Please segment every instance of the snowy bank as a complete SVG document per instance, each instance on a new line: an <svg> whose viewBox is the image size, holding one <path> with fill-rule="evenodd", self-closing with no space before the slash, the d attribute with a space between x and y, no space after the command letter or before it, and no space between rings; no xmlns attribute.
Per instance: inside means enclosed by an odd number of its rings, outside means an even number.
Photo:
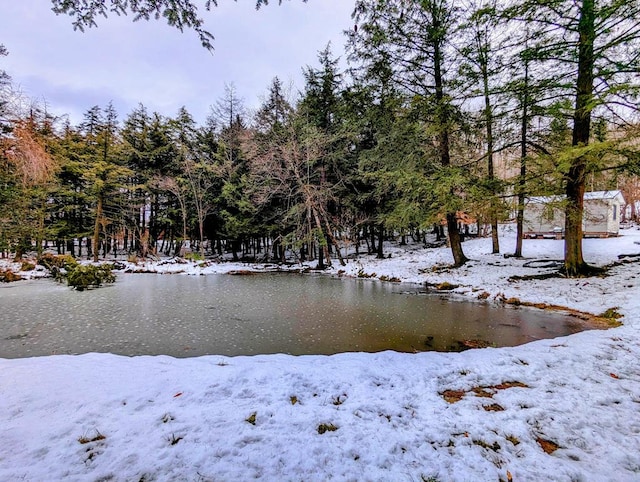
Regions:
<svg viewBox="0 0 640 482"><path fill-rule="evenodd" d="M615 306L624 316L622 327L604 331L591 331L511 348L472 350L461 353L348 353L331 356L302 356L208 357L177 359L163 356L130 358L106 354L0 360L0 480L226 481L231 480L382 480L495 481L499 480L620 481L640 480L640 262L614 266L606 278L507 281L511 276L544 273L548 268L526 268L526 260L563 258L561 240L525 240L523 261L492 254L489 238L464 242L465 253L473 260L459 270L445 269L451 259L447 248L430 250L395 247L389 259L377 260L365 255L331 271L344 276L398 277L403 281L458 284L455 293L473 300L486 291L491 301L502 297L561 305L597 314ZM631 229L618 238L584 240L585 260L603 266L619 260L617 255L640 253L640 231ZM194 266L185 271L197 275L228 269L230 265ZM513 250L513 233L507 231L501 239L503 252ZM244 264L230 269L248 269Z"/></svg>

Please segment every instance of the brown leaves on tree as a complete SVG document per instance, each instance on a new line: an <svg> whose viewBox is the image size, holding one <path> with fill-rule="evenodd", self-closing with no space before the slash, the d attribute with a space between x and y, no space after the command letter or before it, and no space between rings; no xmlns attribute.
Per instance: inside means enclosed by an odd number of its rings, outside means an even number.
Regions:
<svg viewBox="0 0 640 482"><path fill-rule="evenodd" d="M20 120L15 122L11 137L3 139L3 149L10 164L21 185L25 187L30 187L44 184L52 179L57 169L56 161L47 153L43 138L36 132L34 124L28 120Z"/></svg>

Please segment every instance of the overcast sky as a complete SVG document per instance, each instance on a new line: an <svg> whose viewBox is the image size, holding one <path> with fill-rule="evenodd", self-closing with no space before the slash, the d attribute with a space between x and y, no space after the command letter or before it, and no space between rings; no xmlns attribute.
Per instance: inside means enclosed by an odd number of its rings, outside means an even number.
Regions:
<svg viewBox="0 0 640 482"><path fill-rule="evenodd" d="M98 19L98 27L81 32L73 30L71 17L54 15L49 0L4 1L0 5L0 42L9 50L9 57L0 58L0 68L10 74L15 85L30 98L45 103L55 115L69 114L73 123L80 122L83 113L93 105L105 106L112 100L121 120L141 102L150 110L172 117L183 104L199 123L205 119L212 104L223 95L225 83L233 83L248 108L258 107L273 77L277 76L286 83L293 82L297 91L303 87L302 68L308 65L317 66L317 54L331 40L333 55L342 55L344 42L343 30L351 28L351 14L355 0L285 0L280 7L275 0L268 6L255 12L255 0L219 0L219 6L210 12L201 11L206 27L215 37L213 54L203 48L193 31L181 32L165 24L163 20L132 23L132 16Z"/></svg>

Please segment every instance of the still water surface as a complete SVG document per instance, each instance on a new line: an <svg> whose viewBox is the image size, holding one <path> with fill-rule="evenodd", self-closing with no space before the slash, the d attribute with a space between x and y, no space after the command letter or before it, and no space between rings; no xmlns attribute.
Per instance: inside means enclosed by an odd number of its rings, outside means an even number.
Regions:
<svg viewBox="0 0 640 482"><path fill-rule="evenodd" d="M575 319L565 315L524 308L500 308L488 304L453 301L430 295L417 295L420 287L320 276L281 274L242 276L214 275L197 277L180 275L120 274L116 283L94 290L78 292L49 280L19 282L0 286L0 357L7 358L94 352L108 352L125 355L166 355L185 357L209 354L240 355L283 353L296 354L332 354L341 352L394 350L406 352L456 349L462 340L484 340L495 346L512 346L543 338L550 338L577 332L584 328Z"/></svg>

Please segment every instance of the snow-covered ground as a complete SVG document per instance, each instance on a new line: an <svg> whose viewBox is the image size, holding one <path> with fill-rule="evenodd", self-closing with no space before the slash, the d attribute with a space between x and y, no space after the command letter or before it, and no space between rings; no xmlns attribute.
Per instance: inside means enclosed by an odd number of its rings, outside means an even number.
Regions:
<svg viewBox="0 0 640 482"><path fill-rule="evenodd" d="M460 285L455 293L476 300L481 293L489 293L489 301L507 298L561 305L597 314L615 306L624 316L622 328L587 332L510 348L472 350L461 353L348 353L330 356L203 357L180 360L164 356L126 357L104 354L0 360L0 481L230 481L254 479L281 481L293 480L522 481L640 481L640 261L615 266L605 278L508 281L509 276L542 273L548 269L522 267L526 261L490 254L490 238L464 242L465 253L473 260L459 270L436 269L452 262L448 249L390 248L391 257L380 261L367 256L332 269L335 274L389 276L412 282L448 282ZM640 254L640 230L628 229L618 238L584 240L585 259L592 264L605 265L618 260L618 254ZM524 253L528 259L562 259L563 243L555 240L525 240ZM202 273L247 269L246 265L223 264L207 266L168 264L145 266L148 270ZM502 252L512 252L516 241L509 230L501 237Z"/></svg>

